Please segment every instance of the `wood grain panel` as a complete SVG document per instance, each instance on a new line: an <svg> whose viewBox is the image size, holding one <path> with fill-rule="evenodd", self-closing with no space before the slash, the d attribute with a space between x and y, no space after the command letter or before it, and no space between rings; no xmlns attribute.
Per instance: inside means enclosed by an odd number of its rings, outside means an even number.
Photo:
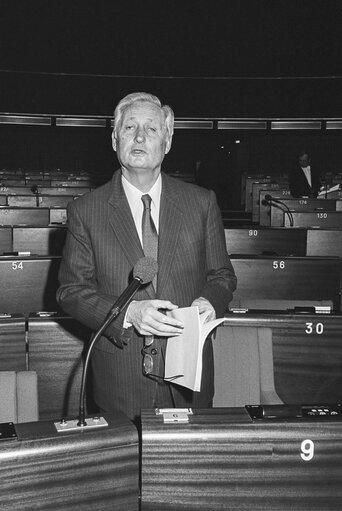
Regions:
<svg viewBox="0 0 342 511"><path fill-rule="evenodd" d="M0 227L0 254L2 254L5 252L11 252L12 250L12 228L10 227Z"/></svg>
<svg viewBox="0 0 342 511"><path fill-rule="evenodd" d="M0 371L22 371L27 369L26 351L25 320L24 316L17 314L8 315L4 314L0 315Z"/></svg>
<svg viewBox="0 0 342 511"><path fill-rule="evenodd" d="M227 326L241 327L242 331L262 329L266 327L272 330L273 350L274 378L276 392L286 404L324 402L332 403L340 402L342 393L342 314L331 315L323 314L271 314L265 313L227 314L225 324ZM222 359L227 356L224 349L224 344L214 344L214 348L221 347L221 353L217 354Z"/></svg>
<svg viewBox="0 0 342 511"><path fill-rule="evenodd" d="M162 417L156 417L153 411L143 411L142 418L142 511L206 510L261 510L266 511L305 510L309 511L338 510L342 509L342 422L314 422L252 423L244 410L239 408L210 410L194 410L194 415L190 416L189 424L163 424ZM314 456L311 461L304 461L301 457L301 443L308 439L314 443Z"/></svg>
<svg viewBox="0 0 342 511"><path fill-rule="evenodd" d="M28 342L29 364L30 370L37 371L38 377L39 411L40 419L57 419L63 417L77 416L84 357L91 333L88 329L70 317L47 317L31 314L28 321Z"/></svg>
<svg viewBox="0 0 342 511"><path fill-rule="evenodd" d="M59 256L37 256L23 257L13 256L0 258L0 281L6 292L1 294L0 299L0 310L12 313L20 313L28 316L30 312L43 311L58 311L59 309L56 300L56 293L58 286L58 273L61 257Z"/></svg>
<svg viewBox="0 0 342 511"><path fill-rule="evenodd" d="M1 511L34 511L38 510L65 511L94 510L137 511L139 491L139 451L138 434L133 424L120 415L113 417L108 416L109 428L72 433L56 433L52 422L40 422L15 425L19 440L1 441L0 460L0 475Z"/></svg>
<svg viewBox="0 0 342 511"><path fill-rule="evenodd" d="M342 258L342 224L340 229L307 229L307 250L306 255L311 256L336 256Z"/></svg>
<svg viewBox="0 0 342 511"><path fill-rule="evenodd" d="M292 308L296 305L304 306L323 305L333 305L335 311L340 311L340 259L336 258L269 256L242 256L238 257L232 256L231 260L237 276L237 288L230 303L230 308L237 307L242 307L254 309L283 309Z"/></svg>
<svg viewBox="0 0 342 511"><path fill-rule="evenodd" d="M250 254L259 255L263 254L267 255L272 254L283 256L288 256L292 255L299 256L306 256L306 229L269 228L257 227L229 228L225 228L225 236L227 248L229 254ZM324 254L327 255L334 255L332 254Z"/></svg>
<svg viewBox="0 0 342 511"><path fill-rule="evenodd" d="M32 254L45 255L62 255L62 251L64 246L67 230L65 226L59 225L61 226L31 227L28 226L24 227L13 227L13 251L28 251Z"/></svg>

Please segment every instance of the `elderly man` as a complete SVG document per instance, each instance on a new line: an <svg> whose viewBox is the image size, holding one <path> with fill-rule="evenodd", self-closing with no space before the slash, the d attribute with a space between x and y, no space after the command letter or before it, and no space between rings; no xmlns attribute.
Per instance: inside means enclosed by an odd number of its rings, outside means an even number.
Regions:
<svg viewBox="0 0 342 511"><path fill-rule="evenodd" d="M211 340L206 341L203 353L203 373L201 391L196 392L163 380L165 352L168 337L176 335L182 330L182 324L164 313L178 307L198 305L200 313L211 310L211 319L224 314L236 285L236 278L226 250L222 221L214 193L203 188L171 178L161 172L161 165L172 144L174 116L170 107L162 105L157 97L146 93L133 93L122 99L115 109L112 140L121 168L115 172L110 182L71 203L68 208L68 233L59 275L60 287L57 293L58 302L66 312L95 331L102 325L111 306L127 286L134 265L151 247L144 237L147 220L154 245L154 253L158 263L157 280L139 289L132 302L115 319L95 346L92 357L94 396L101 412L120 410L133 420L138 419L142 408L185 406L208 408L211 404L213 393L213 358ZM147 352L149 364L144 364Z"/></svg>

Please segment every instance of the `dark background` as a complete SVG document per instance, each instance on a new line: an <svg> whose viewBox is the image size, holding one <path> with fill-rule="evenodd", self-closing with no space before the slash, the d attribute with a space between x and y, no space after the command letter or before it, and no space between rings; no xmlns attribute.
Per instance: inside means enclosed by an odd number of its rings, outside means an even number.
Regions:
<svg viewBox="0 0 342 511"><path fill-rule="evenodd" d="M177 118L342 118L342 51L341 38L342 6L340 1L322 0L280 0L146 1L9 0L1 1L0 62L0 112L111 116L115 105L126 93L139 90L151 91L173 107ZM241 173L287 172L300 145L308 146L323 172L339 172L342 167L339 131L270 133L193 130L176 130L172 151L165 161L165 169L170 172L193 173L200 184L216 189L222 208L237 208ZM111 149L109 129L0 126L1 167L84 169L101 169L109 174L117 163Z"/></svg>

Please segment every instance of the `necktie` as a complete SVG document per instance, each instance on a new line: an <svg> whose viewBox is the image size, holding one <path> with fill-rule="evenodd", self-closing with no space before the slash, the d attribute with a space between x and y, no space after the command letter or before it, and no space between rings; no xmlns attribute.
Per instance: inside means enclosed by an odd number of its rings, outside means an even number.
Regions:
<svg viewBox="0 0 342 511"><path fill-rule="evenodd" d="M146 257L151 257L157 261L158 259L158 235L154 224L151 215L151 198L148 194L144 194L141 198L144 206L142 221L142 240L144 253ZM156 290L157 277L154 277L153 282L154 287Z"/></svg>
<svg viewBox="0 0 342 511"><path fill-rule="evenodd" d="M144 208L142 220L142 240L143 248L145 256L151 257L157 261L158 255L158 235L154 224L151 215L151 198L148 194L144 194L141 198ZM145 335L144 344L145 347L150 346L154 340L154 335L146 336ZM155 276L153 280L153 284L155 291L157 286L157 276Z"/></svg>

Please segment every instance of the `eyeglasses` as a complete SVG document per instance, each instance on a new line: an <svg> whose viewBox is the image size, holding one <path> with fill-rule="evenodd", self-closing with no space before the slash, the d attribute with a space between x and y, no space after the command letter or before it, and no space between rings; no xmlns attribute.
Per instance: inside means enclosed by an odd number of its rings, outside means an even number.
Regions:
<svg viewBox="0 0 342 511"><path fill-rule="evenodd" d="M164 380L170 382L174 380L183 376L184 375L178 375L171 377L167 378L154 374L153 375L153 370L154 364L153 355L157 355L157 350L149 345L142 348L141 352L143 356L142 366L143 370L143 375L149 377Z"/></svg>

